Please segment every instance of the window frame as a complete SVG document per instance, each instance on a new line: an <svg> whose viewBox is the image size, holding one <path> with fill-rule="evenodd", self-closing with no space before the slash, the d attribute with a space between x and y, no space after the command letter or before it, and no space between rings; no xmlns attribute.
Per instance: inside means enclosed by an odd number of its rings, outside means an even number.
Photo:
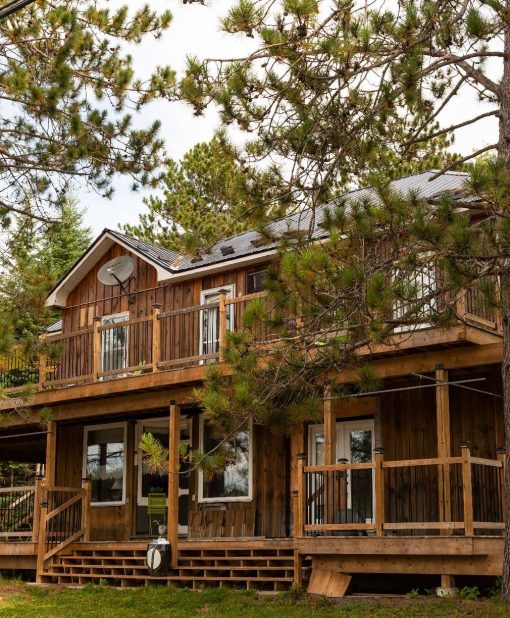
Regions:
<svg viewBox="0 0 510 618"><path fill-rule="evenodd" d="M127 373L120 373L123 369L127 369L129 366L129 329L127 325L121 326L122 322L129 322L130 318L130 311L125 311L101 316L101 325L105 325L107 320L114 318L125 318L114 323L119 324L118 328L126 328L125 365L126 366L119 368L119 374L115 374L108 376L101 376L99 381L108 381L119 378L126 377ZM106 338L105 333L109 331L101 331L101 355L100 362L101 371L107 371L104 367L105 355L104 342ZM111 331L114 331L112 327Z"/></svg>
<svg viewBox="0 0 510 618"><path fill-rule="evenodd" d="M104 424L88 425L84 427L83 446L82 475L83 478L88 478L87 471L88 439L89 432L100 429L106 429L122 427L123 431L123 442L124 448L123 467L122 499L118 501L95 502L91 500L90 505L94 507L111 506L121 506L127 504L127 498L126 494L127 486L127 459L128 455L126 447L127 445L127 422L117 422L115 423L108 423Z"/></svg>
<svg viewBox="0 0 510 618"><path fill-rule="evenodd" d="M267 265L266 267L251 270L246 272L246 294L254 294L259 293L264 291L265 289L263 286L262 289L253 291L249 291L249 287L248 283L249 281L249 277L255 275L262 273L263 274L267 273L268 269Z"/></svg>
<svg viewBox="0 0 510 618"><path fill-rule="evenodd" d="M250 420L249 427L249 445L248 468L248 496L216 497L204 497L204 479L203 470L199 468L198 473L198 503L206 503L241 502L251 502L253 499L253 424ZM204 415L200 413L199 422L199 447L202 453L204 449L204 428L205 422Z"/></svg>
<svg viewBox="0 0 510 618"><path fill-rule="evenodd" d="M200 320L199 329L199 348L198 352L200 356L205 354L205 350L204 343L210 344L210 341L204 342L204 329L203 320L204 312L209 310L206 308L207 302L207 296L217 295L220 291L225 290L227 294L226 299L235 299L236 289L235 283L234 283L212 288L207 288L200 291L200 306L203 307L200 311L199 320ZM227 316L227 331L235 331L235 320L234 303L227 304L226 312ZM204 364L208 361L201 360L199 364ZM219 327L218 329L218 345L219 343Z"/></svg>

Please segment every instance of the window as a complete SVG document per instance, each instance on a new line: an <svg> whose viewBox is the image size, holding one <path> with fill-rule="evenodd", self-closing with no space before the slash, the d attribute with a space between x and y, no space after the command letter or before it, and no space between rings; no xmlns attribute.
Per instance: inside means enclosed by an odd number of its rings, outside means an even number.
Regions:
<svg viewBox="0 0 510 618"><path fill-rule="evenodd" d="M110 425L100 425L85 428L84 443L84 476L91 480L92 497L91 502L95 504L123 504L125 500L125 436L126 428L125 424L114 424Z"/></svg>
<svg viewBox="0 0 510 618"><path fill-rule="evenodd" d="M218 435L214 429L204 421L202 416L200 422L201 449L205 453L209 453L218 446L218 452L222 452L225 457L225 464L222 470L208 471L200 470L199 477L199 501L222 501L251 500L252 494L252 447L251 430L243 430L225 439L224 435Z"/></svg>
<svg viewBox="0 0 510 618"><path fill-rule="evenodd" d="M267 272L265 268L261 270L255 271L247 273L247 294L259 292L264 290L264 279Z"/></svg>
<svg viewBox="0 0 510 618"><path fill-rule="evenodd" d="M101 336L102 364L102 371L107 372L126 368L128 365L128 330L127 326L118 326L120 327L109 328L102 331ZM101 319L102 325L111 325L123 322L129 320L129 312L106 316ZM125 374L117 374L119 375L108 376L102 379L112 379L120 377L125 377Z"/></svg>
<svg viewBox="0 0 510 618"><path fill-rule="evenodd" d="M220 292L225 290L227 298L233 298L235 294L235 289L234 284L201 291L201 305L212 305L211 308L201 310L200 315L200 342L199 355L218 354L219 350L219 306ZM227 307L227 329L232 331L234 323L234 305L230 303Z"/></svg>

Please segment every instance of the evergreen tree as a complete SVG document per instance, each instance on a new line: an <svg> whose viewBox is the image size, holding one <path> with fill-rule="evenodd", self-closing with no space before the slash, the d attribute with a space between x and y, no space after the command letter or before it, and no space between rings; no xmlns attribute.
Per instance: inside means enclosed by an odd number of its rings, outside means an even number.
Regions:
<svg viewBox="0 0 510 618"><path fill-rule="evenodd" d="M151 35L158 37L169 25L172 15L167 11L159 15L148 6L130 12L126 5L114 10L98 0L71 0L57 4L41 0L18 11L0 23L0 95L2 99L0 114L0 226L8 227L15 212L46 223L54 219L73 179L79 179L108 197L112 192L111 180L116 173L132 176L134 185L153 183L163 152L163 143L158 137L159 122L142 129L133 127L130 109L138 110L157 97L168 97L174 80L173 71L161 66L143 80L136 77L131 56L122 51L122 43L139 44ZM19 204L31 204L28 209Z"/></svg>
<svg viewBox="0 0 510 618"><path fill-rule="evenodd" d="M163 180L165 188L163 197L153 196L144 201L149 211L141 215L138 225L124 225L124 231L149 242L154 242L182 253L198 254L223 238L263 225L267 220L280 215L285 211L285 200L281 193L281 178L276 168L260 171L240 161L240 155L222 133L217 133L210 142L197 144L177 162L169 160Z"/></svg>
<svg viewBox="0 0 510 618"><path fill-rule="evenodd" d="M191 60L180 93L199 113L213 101L220 105L223 123L235 122L256 137L246 145L247 155L264 159L272 155L286 164L288 193L314 207L330 197L338 183L368 178L380 187L379 201L356 205L351 214L340 206L325 223L333 235L325 247L296 247L293 254L282 252L282 283L273 282L276 302L304 312L304 324L295 338L296 346L283 346L263 374L249 351L255 343L249 333L231 334L230 360L235 368L232 390L213 369L203 397L212 415L224 419L244 401L253 414L270 414L270 401L280 403L283 411L305 396L314 396L314 379L328 370L339 371L354 360L355 349L393 334L400 323L419 322L421 309L437 292L421 292L412 282L412 274L438 262L446 273L442 292L455 299L463 286L476 285L488 305L500 307L503 317L503 384L506 451L510 454L510 209L510 0L397 1L392 12L384 2L367 3L339 0L327 5L311 0L284 0L268 8L257 0L239 0L223 21L225 31L258 39L259 47L244 58L205 61ZM481 200L460 212L452 199L446 198L431 207L410 196L405 201L391 194L384 183L394 174L395 162L422 159L447 169L492 150L498 157L475 165L468 188ZM479 120L497 117L500 136L492 143L482 143L472 154L449 161L442 151L454 130L476 127ZM507 465L506 486L507 521L502 596L510 602L510 470ZM472 91L479 100L479 108L471 113L463 105L460 119L447 127L439 124L442 112L455 105L460 110L462 96ZM454 306L442 296L432 319L445 324L455 316ZM383 258L370 248L381 239L389 249ZM390 309L400 302L406 308L396 321ZM333 333L316 340L316 330ZM282 386L270 378L277 374ZM262 316L265 308L254 308Z"/></svg>
<svg viewBox="0 0 510 618"><path fill-rule="evenodd" d="M3 317L0 321L0 338L4 343L4 352L9 350L9 342L17 342L29 351L37 341L41 329L47 326L59 316L45 306L45 301L49 292L55 283L67 272L89 245L91 240L90 229L83 226L83 213L78 209L75 199L67 197L60 210L58 218L55 222L42 224L31 217L17 216L6 240L4 249L0 257L0 312Z"/></svg>

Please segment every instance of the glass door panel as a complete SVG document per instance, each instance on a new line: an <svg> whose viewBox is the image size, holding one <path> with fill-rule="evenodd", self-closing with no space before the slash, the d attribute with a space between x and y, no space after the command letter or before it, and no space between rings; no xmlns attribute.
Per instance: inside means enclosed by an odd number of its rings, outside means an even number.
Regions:
<svg viewBox="0 0 510 618"><path fill-rule="evenodd" d="M234 285L227 285L220 288L216 288L202 291L201 296L201 305L214 305L210 308L201 310L200 315L200 346L199 355L216 354L219 352L219 308L220 291L225 290L227 298L232 298L234 294ZM234 309L234 305L227 305L227 330L231 330L233 325Z"/></svg>
<svg viewBox="0 0 510 618"><path fill-rule="evenodd" d="M180 430L180 464L179 487L179 503L178 507L179 519L178 534L187 534L188 528L189 504L189 467L188 454L191 448L191 419L182 419ZM143 458L143 454L138 452L138 488L137 505L147 507L149 493L163 493L168 497L168 474L151 470ZM169 448L169 426L168 419L163 419L142 421L138 423L138 443L143 433L151 433L165 448Z"/></svg>

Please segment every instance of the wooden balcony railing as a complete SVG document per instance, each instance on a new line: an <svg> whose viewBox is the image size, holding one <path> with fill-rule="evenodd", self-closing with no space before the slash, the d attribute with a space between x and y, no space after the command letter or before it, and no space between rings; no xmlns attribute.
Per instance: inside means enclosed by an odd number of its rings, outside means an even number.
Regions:
<svg viewBox="0 0 510 618"><path fill-rule="evenodd" d="M170 311L162 312L160 306L155 306L151 315L103 325L98 319L93 326L74 332L45 337L46 354L40 359L39 389L56 388L141 375L153 372L174 370L203 365L221 360L221 352L224 347L227 330L241 327L243 315L249 303L256 298L263 297L267 293L258 293L236 298L228 298L224 292L217 302Z"/></svg>
<svg viewBox="0 0 510 618"><path fill-rule="evenodd" d="M305 465L304 458L300 459L299 484L295 535L300 536L313 536L413 534L461 534L467 536L500 534L504 527L504 453L499 453L497 460L472 457L469 444L462 444L462 456L385 462L382 450L376 451L374 462L311 466Z"/></svg>
<svg viewBox="0 0 510 618"><path fill-rule="evenodd" d="M94 383L155 372L176 370L199 366L220 361L227 331L242 328L244 316L250 303L256 299L267 296L264 292L229 299L225 293L221 293L217 302L164 312L158 305L154 307L151 315L110 323L101 323L100 319L95 320L92 326L73 332L45 337L44 354L40 357L38 369L33 363L24 363L18 357L14 364L0 363L0 387L17 388L21 383L38 382L39 390ZM478 290L468 290L458 303L458 313L465 321L496 332L501 328L497 310L484 309ZM266 346L273 346L278 337L267 324L262 322L252 329L255 340ZM284 320L292 331L301 320L288 317ZM397 337L408 331L412 327L400 327ZM331 335L330 324L325 332Z"/></svg>

